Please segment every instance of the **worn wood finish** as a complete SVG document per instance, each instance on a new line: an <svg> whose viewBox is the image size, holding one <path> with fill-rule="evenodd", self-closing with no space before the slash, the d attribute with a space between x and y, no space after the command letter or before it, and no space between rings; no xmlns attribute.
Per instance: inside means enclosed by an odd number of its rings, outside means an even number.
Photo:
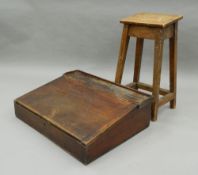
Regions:
<svg viewBox="0 0 198 175"><path fill-rule="evenodd" d="M178 21L184 17L177 15L173 15L157 13L139 13L132 16L122 19L120 22L124 24L124 26L128 25L128 36L137 38L136 46L136 50L134 70L134 75L133 82L127 85L128 86L135 89L140 89L147 90L152 92L153 98L152 110L152 115L151 119L154 121L157 120L157 112L159 107L170 101L170 108L176 108L176 94L177 60L177 41L178 25ZM153 70L153 85L148 85L144 83L139 82L142 55L143 43L143 39L151 39L155 41L154 65ZM169 39L169 49L170 53L169 57L170 63L170 89L168 90L161 88L160 89L161 66L162 62L163 44L165 39ZM127 57L119 56L119 59L117 67L116 76L116 83L121 83L121 82L125 59ZM122 48L124 48L121 43L121 48L120 53L122 53ZM122 43L126 43L126 41L123 41L124 37L122 37ZM124 54L126 55L126 49L123 49ZM165 96L159 99L159 95Z"/></svg>
<svg viewBox="0 0 198 175"><path fill-rule="evenodd" d="M169 65L170 73L170 92L174 93L175 98L174 99L170 101L170 108L175 108L176 106L176 90L177 74L177 43L178 23L175 23L174 26L174 33L173 37L169 39L169 55L170 53L169 60L170 58L169 62L170 66Z"/></svg>
<svg viewBox="0 0 198 175"><path fill-rule="evenodd" d="M134 83L130 83L125 86L129 87L133 87L137 86L137 88L148 91L152 92L153 90L153 86L150 85L145 83L140 82L136 83L132 82ZM166 89L162 88L159 89L159 94L161 95L165 95L170 93L170 91Z"/></svg>
<svg viewBox="0 0 198 175"><path fill-rule="evenodd" d="M89 155L89 159L94 159L102 154L101 153L101 152L105 152L131 137L132 136L138 133L143 129L140 128L144 128L149 126L149 122L150 118L148 116L148 112L150 115L151 111L151 106L150 104L139 110L135 110L130 113L127 115L121 120L116 124L109 130L103 135L99 136L101 137L95 141L88 149Z"/></svg>
<svg viewBox="0 0 198 175"><path fill-rule="evenodd" d="M160 98L159 97L159 102L158 107L159 107L174 99L175 99L175 94L170 92L171 91L161 88L159 90L159 94L164 96ZM135 82L128 84L125 86L136 89L140 89L148 91L153 92L153 86L151 86L151 85L140 82Z"/></svg>
<svg viewBox="0 0 198 175"><path fill-rule="evenodd" d="M144 39L140 38L137 38L136 43L136 47L135 58L134 73L133 82L137 82L135 83L139 82L140 76L141 63L142 57L143 47ZM138 88L137 86L136 89Z"/></svg>
<svg viewBox="0 0 198 175"><path fill-rule="evenodd" d="M149 124L151 112L150 110L152 101L151 97L147 95L128 88L97 77L80 71L73 71L67 73L53 81L30 92L15 100L15 110L16 116L37 130L45 135L81 161L86 164L90 162L135 134L147 127Z"/></svg>
<svg viewBox="0 0 198 175"><path fill-rule="evenodd" d="M120 21L121 23L128 24L132 24L148 26L155 27L159 27L163 28L174 23L183 18L183 16L177 15L173 15L158 13L137 13L137 14L124 18Z"/></svg>
<svg viewBox="0 0 198 175"><path fill-rule="evenodd" d="M129 30L129 35L134 37L148 39L153 39L151 40L160 39L165 39L170 38L172 37L174 32L172 24L171 26L164 27L166 28L161 28L145 26L135 25L131 25L130 29Z"/></svg>
<svg viewBox="0 0 198 175"><path fill-rule="evenodd" d="M154 58L153 75L153 90L152 94L154 98L152 106L152 119L153 121L157 120L157 114L159 98L160 81L161 75L162 58L163 50L163 42L165 41L161 40L157 40L155 41L154 54Z"/></svg>
<svg viewBox="0 0 198 175"><path fill-rule="evenodd" d="M130 39L128 34L129 26L130 25L124 25L122 35L120 48L119 55L116 72L115 82L119 84L121 83L124 67L125 62L127 53L128 46L129 40Z"/></svg>
<svg viewBox="0 0 198 175"><path fill-rule="evenodd" d="M158 107L159 107L167 103L175 98L175 94L174 93L171 93L167 94L160 98L159 101Z"/></svg>

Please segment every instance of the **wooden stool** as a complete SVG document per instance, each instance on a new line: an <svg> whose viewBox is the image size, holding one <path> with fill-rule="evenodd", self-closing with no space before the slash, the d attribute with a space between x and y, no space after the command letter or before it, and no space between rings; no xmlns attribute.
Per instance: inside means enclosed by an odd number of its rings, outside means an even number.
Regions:
<svg viewBox="0 0 198 175"><path fill-rule="evenodd" d="M124 24L121 41L121 43L118 61L116 73L115 82L119 84L121 83L124 67L128 46L129 40L131 36L135 37L137 38L136 43L135 61L133 82L127 86L137 89L141 89L151 91L153 96L152 113L152 117L151 117L153 121L157 120L157 116L158 108L159 107L170 101L170 108L176 108L176 85L177 63L177 40L178 24L178 20L182 19L182 16L151 13L138 13L138 14L122 19L120 22ZM143 83L139 82L142 55L144 39L150 39L155 40L154 53L153 83L153 86ZM169 47L170 77L170 89L168 90L160 88L161 67L162 63L163 44L165 39L169 39ZM163 97L159 99L159 95L162 95Z"/></svg>

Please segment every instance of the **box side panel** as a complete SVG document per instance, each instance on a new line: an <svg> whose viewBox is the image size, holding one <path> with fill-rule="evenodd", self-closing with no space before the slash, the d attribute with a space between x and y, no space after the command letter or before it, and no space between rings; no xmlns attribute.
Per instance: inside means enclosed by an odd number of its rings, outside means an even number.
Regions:
<svg viewBox="0 0 198 175"><path fill-rule="evenodd" d="M141 131L149 126L151 114L151 104L149 104L139 109L138 108L131 112L120 120L120 121L107 130L97 138L96 139L93 143L89 145L87 151L88 151L86 159L87 163L91 162L92 161L103 154L120 144L128 139Z"/></svg>
<svg viewBox="0 0 198 175"><path fill-rule="evenodd" d="M35 114L16 102L15 103L15 113L17 117L47 137L61 147L79 160L83 163L86 164L85 157L85 147L81 143L71 136L61 130L39 116Z"/></svg>

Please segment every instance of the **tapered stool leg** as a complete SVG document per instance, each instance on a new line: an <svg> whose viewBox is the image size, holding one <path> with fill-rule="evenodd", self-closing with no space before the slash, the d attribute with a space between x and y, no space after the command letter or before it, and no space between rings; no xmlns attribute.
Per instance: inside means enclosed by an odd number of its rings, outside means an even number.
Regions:
<svg viewBox="0 0 198 175"><path fill-rule="evenodd" d="M178 25L176 22L174 25L174 32L173 37L169 39L169 54L170 52L169 59L170 59L169 61L170 67L169 65L170 73L170 92L174 93L174 99L170 101L170 108L175 108L176 106L176 90L177 74L177 31Z"/></svg>
<svg viewBox="0 0 198 175"><path fill-rule="evenodd" d="M136 43L135 59L134 69L134 73L133 82L135 83L139 82L140 74L141 65L142 57L143 47L144 39L142 38L137 38ZM135 86L136 89L139 89L137 88L139 87Z"/></svg>
<svg viewBox="0 0 198 175"><path fill-rule="evenodd" d="M153 90L152 94L154 99L153 100L152 108L151 110L152 114L151 118L153 121L157 120L158 105L159 101L159 94L160 84L161 72L162 58L163 50L163 46L164 40L160 39L156 39L158 40L155 40L154 57L154 62L153 79Z"/></svg>
<svg viewBox="0 0 198 175"><path fill-rule="evenodd" d="M125 62L127 53L129 40L130 38L128 34L129 27L128 25L124 25L123 31L122 34L121 43L120 48L118 61L117 66L116 73L115 82L119 84L121 83L124 67Z"/></svg>

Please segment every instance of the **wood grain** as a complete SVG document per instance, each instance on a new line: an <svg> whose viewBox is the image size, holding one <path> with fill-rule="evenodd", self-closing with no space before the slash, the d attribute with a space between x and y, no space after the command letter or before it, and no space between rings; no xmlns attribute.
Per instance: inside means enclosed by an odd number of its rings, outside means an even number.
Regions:
<svg viewBox="0 0 198 175"><path fill-rule="evenodd" d="M163 46L164 40L157 40L155 41L154 54L154 58L153 75L153 90L152 94L154 99L153 98L152 111L152 118L150 118L154 121L157 120L157 113L158 109L159 95L160 84L161 74L162 58L163 50Z"/></svg>
<svg viewBox="0 0 198 175"><path fill-rule="evenodd" d="M137 89L141 89L151 91L154 98L152 109L152 115L151 119L156 122L157 116L158 108L163 105L170 101L170 108L176 108L176 100L177 78L177 45L178 21L184 17L180 15L174 15L158 13L139 13L125 18L120 21L124 26L128 25L128 31L127 29L128 36L137 38L135 59L134 72L133 82L128 85L132 88ZM153 73L153 85L149 85L144 83L139 82L141 66L142 55L143 49L143 40L146 39L155 40L155 47ZM163 43L165 39L169 39L169 67L170 71L169 75L170 79L170 86L169 90L161 88L160 87L162 57ZM120 53L124 53L124 57L122 54L119 54L119 59L116 72L116 76L115 83L121 83L127 49L121 43ZM125 37L122 37L122 43L126 43L130 39L125 40ZM159 100L159 94L165 96Z"/></svg>
<svg viewBox="0 0 198 175"><path fill-rule="evenodd" d="M152 92L153 90L153 86L146 83L138 82L137 83L133 82L128 84L125 86L130 87L136 87L140 89ZM166 89L162 88L159 89L159 94L162 95L166 95L170 93L170 91Z"/></svg>
<svg viewBox="0 0 198 175"><path fill-rule="evenodd" d="M136 122L136 117L140 117L141 111L148 110L146 107L151 105L152 98L144 93L139 93L136 91L89 74L81 71L73 71L64 74L64 75L20 97L15 100L15 108L16 116L27 123L34 128L48 137L80 160L84 163L87 163L96 158L100 155L107 151L107 149L102 147L95 150L100 149L96 156L90 155L88 149L91 145L92 150L90 154L94 154L94 147L92 145L100 139L106 138L106 133L111 134L111 132L122 132L119 130L111 131L111 128L113 128L128 117L135 118L129 123L131 127L135 129L130 133L127 128L122 128L123 132L129 133L125 136L124 134L119 137L121 137L118 144L122 142L128 138L128 134L131 136L148 126L150 118L150 111L144 112L144 116ZM111 144L114 138L111 140L106 140L109 149L116 146L116 144ZM137 111L135 116L133 115L133 111ZM139 126L137 131L135 125ZM140 122L144 123L142 125L138 124Z"/></svg>
<svg viewBox="0 0 198 175"><path fill-rule="evenodd" d="M143 47L144 39L140 38L137 38L136 43L135 59L134 70L134 75L133 82L137 82L135 83L139 82L140 77L140 73L141 65L142 57Z"/></svg>
<svg viewBox="0 0 198 175"><path fill-rule="evenodd" d="M161 27L163 28L177 21L182 19L184 17L180 15L174 15L159 13L137 13L137 14L124 18L120 21L121 23L128 24L132 24L143 25L150 26Z"/></svg>
<svg viewBox="0 0 198 175"><path fill-rule="evenodd" d="M130 25L124 25L122 35L120 48L118 60L117 67L116 71L115 82L119 84L121 83L124 67L127 53L129 40L130 38L128 34L129 26Z"/></svg>
<svg viewBox="0 0 198 175"><path fill-rule="evenodd" d="M176 108L176 97L177 81L177 43L178 27L178 23L175 23L174 26L174 33L173 37L169 39L169 63L170 67L169 65L170 72L169 77L170 75L170 92L174 93L174 97L175 97L174 99L170 101L170 108Z"/></svg>
<svg viewBox="0 0 198 175"><path fill-rule="evenodd" d="M128 32L130 36L137 37L137 38L150 39L154 40L157 39L164 39L171 38L173 36L174 30L172 25L168 26L164 28L155 27L134 25L130 25L129 32Z"/></svg>

